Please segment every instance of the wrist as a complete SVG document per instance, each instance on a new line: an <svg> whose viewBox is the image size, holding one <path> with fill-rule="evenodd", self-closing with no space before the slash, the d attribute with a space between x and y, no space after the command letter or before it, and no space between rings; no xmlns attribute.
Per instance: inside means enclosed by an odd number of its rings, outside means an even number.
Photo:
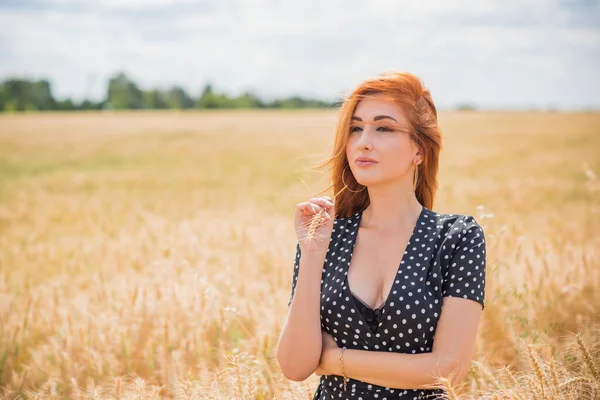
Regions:
<svg viewBox="0 0 600 400"><path fill-rule="evenodd" d="M340 375L342 376L343 384L343 390L346 391L347 389L347 383L349 380L346 370L344 360L345 351L348 349L344 347L338 350L340 350L339 361L340 367Z"/></svg>
<svg viewBox="0 0 600 400"><path fill-rule="evenodd" d="M311 258L323 258L326 256L328 249L327 247L321 248L302 248L302 246L300 246L300 252L301 256L305 256Z"/></svg>
<svg viewBox="0 0 600 400"><path fill-rule="evenodd" d="M339 359L341 348L333 348L333 347L326 350L325 355L325 361L326 369L330 371L332 375L337 375L341 376L342 374Z"/></svg>
<svg viewBox="0 0 600 400"><path fill-rule="evenodd" d="M342 348L330 348L328 351L327 365L330 371L335 375L342 376L343 371L341 366L340 359ZM344 352L344 356L346 355Z"/></svg>

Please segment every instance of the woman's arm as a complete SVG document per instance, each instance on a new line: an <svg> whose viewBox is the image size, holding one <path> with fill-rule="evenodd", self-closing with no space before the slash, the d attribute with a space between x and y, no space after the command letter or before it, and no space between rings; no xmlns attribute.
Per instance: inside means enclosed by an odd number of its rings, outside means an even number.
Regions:
<svg viewBox="0 0 600 400"><path fill-rule="evenodd" d="M452 297L444 297L443 309L437 327L432 351L428 353L413 354L347 349L344 353L344 371L348 377L365 382L390 388L413 389L430 389L442 386L436 383L438 377L450 378L453 385L461 381L467 372L475 349L475 344L482 308L480 304L471 300ZM340 349L330 348L324 351L320 367L337 375L341 375L339 357Z"/></svg>
<svg viewBox="0 0 600 400"><path fill-rule="evenodd" d="M302 251L299 263L297 282L293 296L277 347L277 359L284 375L290 380L299 381L307 379L316 369L320 360L322 349L322 337L320 317L320 296L322 269L326 254L326 249L322 251Z"/></svg>

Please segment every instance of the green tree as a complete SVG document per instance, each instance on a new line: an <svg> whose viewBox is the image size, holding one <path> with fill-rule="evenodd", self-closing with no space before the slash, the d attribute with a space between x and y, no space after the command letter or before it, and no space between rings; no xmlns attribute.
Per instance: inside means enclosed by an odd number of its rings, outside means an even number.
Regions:
<svg viewBox="0 0 600 400"><path fill-rule="evenodd" d="M165 94L158 90L151 90L149 91L143 92L143 102L144 108L151 109L165 109L169 107Z"/></svg>
<svg viewBox="0 0 600 400"><path fill-rule="evenodd" d="M121 72L109 80L106 103L109 108L116 109L139 109L143 107L144 103L143 94L136 84L128 78L125 74Z"/></svg>
<svg viewBox="0 0 600 400"><path fill-rule="evenodd" d="M293 96L288 98L275 100L271 105L274 108L292 109L307 108L323 108L332 106L324 102L316 100L306 99L297 96Z"/></svg>
<svg viewBox="0 0 600 400"><path fill-rule="evenodd" d="M54 104L55 102L51 91L51 87L50 83L46 80L41 80L30 84L30 97L29 101L34 105L36 109L44 110L48 110L54 108Z"/></svg>
<svg viewBox="0 0 600 400"><path fill-rule="evenodd" d="M211 84L206 84L202 93L196 104L196 108L205 108L210 109L215 108L219 108L220 101L217 95L213 93L212 86Z"/></svg>
<svg viewBox="0 0 600 400"><path fill-rule="evenodd" d="M241 95L233 100L233 105L237 108L251 109L252 108L261 108L265 105L257 97L250 93L246 92Z"/></svg>
<svg viewBox="0 0 600 400"><path fill-rule="evenodd" d="M48 80L31 81L23 79L11 78L0 83L0 111L53 110L90 110L107 108L118 109L138 109L142 108L159 109L169 108L186 109L193 107L211 109L238 108L248 109L255 108L283 108L287 109L302 108L315 108L338 107L341 103L327 103L313 99L307 99L295 96L266 103L250 92L246 92L236 97L230 97L224 93L216 93L210 83L206 84L200 97L194 100L187 94L183 88L175 86L167 91L155 89L147 91L143 91L121 71L109 80L106 98L98 102L86 100L76 104L70 99L56 100L52 94L51 86Z"/></svg>
<svg viewBox="0 0 600 400"><path fill-rule="evenodd" d="M55 108L55 103L51 91L50 83L46 80L36 81L31 82L23 79L7 79L2 85L1 90L4 104L3 108L6 108L6 103L11 100L10 108L15 111L34 110L47 110Z"/></svg>
<svg viewBox="0 0 600 400"><path fill-rule="evenodd" d="M167 92L166 98L169 108L178 109L188 109L194 107L194 101L182 88L178 87L174 87Z"/></svg>
<svg viewBox="0 0 600 400"><path fill-rule="evenodd" d="M476 108L473 104L469 103L461 103L455 108L459 111L475 111L476 109Z"/></svg>
<svg viewBox="0 0 600 400"><path fill-rule="evenodd" d="M60 110L70 110L77 109L74 104L72 100L69 98L63 100L57 101L57 106L56 108Z"/></svg>
<svg viewBox="0 0 600 400"><path fill-rule="evenodd" d="M84 110L98 110L103 108L104 102L96 102L86 99L84 100L83 100L79 107L79 109Z"/></svg>
<svg viewBox="0 0 600 400"><path fill-rule="evenodd" d="M1 84L0 87L0 111L4 111L6 108L6 104L8 101L9 100L4 87L4 84Z"/></svg>
<svg viewBox="0 0 600 400"><path fill-rule="evenodd" d="M16 100L12 99L10 99L5 103L5 107L4 110L8 112L14 112L19 111L18 108L18 106Z"/></svg>

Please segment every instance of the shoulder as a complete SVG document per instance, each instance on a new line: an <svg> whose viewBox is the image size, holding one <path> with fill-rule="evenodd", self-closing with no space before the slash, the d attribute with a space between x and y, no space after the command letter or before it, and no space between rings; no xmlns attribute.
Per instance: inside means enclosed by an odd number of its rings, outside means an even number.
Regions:
<svg viewBox="0 0 600 400"><path fill-rule="evenodd" d="M486 247L484 231L474 216L466 214L451 214L452 216L444 225L444 234L441 241L439 251L439 259L442 276L442 296L461 297L478 301L484 308L486 263Z"/></svg>
<svg viewBox="0 0 600 400"><path fill-rule="evenodd" d="M486 249L485 232L474 216L466 214L462 214L457 216L447 228L443 237L440 249L442 260L448 262L453 259L478 258L485 257Z"/></svg>
<svg viewBox="0 0 600 400"><path fill-rule="evenodd" d="M483 229L474 216L470 215L460 215L454 222L450 227L447 235L453 235L462 238L461 240L466 240L466 237L478 237L483 236Z"/></svg>
<svg viewBox="0 0 600 400"><path fill-rule="evenodd" d="M439 251L442 253L443 257L447 259L455 253L458 248L467 244L471 247L476 246L480 246L485 243L485 237L484 230L473 215L467 214L441 213L431 212L432 219L435 223L438 237Z"/></svg>
<svg viewBox="0 0 600 400"><path fill-rule="evenodd" d="M461 236L470 232L483 232L482 228L474 216L469 214L441 213L429 210L430 218L436 225L440 233L447 238L451 238L457 236Z"/></svg>
<svg viewBox="0 0 600 400"><path fill-rule="evenodd" d="M465 220L463 219L469 216L464 214L448 213L442 213L431 210L428 210L429 218L434 222L441 228L445 227L448 228L452 227L456 222L460 220Z"/></svg>

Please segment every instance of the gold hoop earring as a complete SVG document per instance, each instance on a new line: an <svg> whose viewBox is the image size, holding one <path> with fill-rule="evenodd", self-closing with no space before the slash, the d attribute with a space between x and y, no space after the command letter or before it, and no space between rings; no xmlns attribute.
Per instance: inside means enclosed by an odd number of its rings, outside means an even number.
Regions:
<svg viewBox="0 0 600 400"><path fill-rule="evenodd" d="M350 191L354 193L358 193L363 191L367 186L363 186L363 187L361 190L355 191L349 188L347 184L345 183L344 178L344 173L346 169L347 169L349 165L347 165L342 172L342 182L345 188L346 188Z"/></svg>
<svg viewBox="0 0 600 400"><path fill-rule="evenodd" d="M416 163L414 176L413 181L413 190L416 191L419 175L419 171L418 173L419 167L418 169L419 164L417 164Z"/></svg>

